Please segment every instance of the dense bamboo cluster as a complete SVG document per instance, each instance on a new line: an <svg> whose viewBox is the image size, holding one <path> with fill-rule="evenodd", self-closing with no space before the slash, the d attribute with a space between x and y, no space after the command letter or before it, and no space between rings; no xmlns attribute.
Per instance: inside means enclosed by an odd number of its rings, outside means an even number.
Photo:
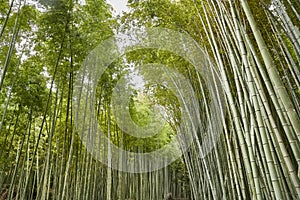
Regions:
<svg viewBox="0 0 300 200"><path fill-rule="evenodd" d="M54 199L161 200L172 194L173 198L201 200L206 199L300 199L300 12L300 3L296 0L251 1L243 0L185 0L179 1L159 0L129 1L132 11L116 21L111 19L109 8L103 0L86 0L84 4L77 1L68 0L40 1L36 4L44 9L40 10L25 0L10 0L0 4L0 79L0 200L9 199ZM127 60L137 60L146 55L150 61L167 60L171 66L174 61L180 63L178 68L190 81L197 96L200 109L192 111L199 114L198 123L204 126L201 131L194 129L193 136L194 140L188 151L184 152L182 158L162 169L146 173L126 173L108 167L96 159L86 148L80 140L80 132L74 126L73 88L77 73L87 54L99 43L123 27L127 28L140 23L144 26L159 26L172 29L192 36L200 50L206 55L212 81L208 87L205 82L208 74L197 72L185 62L173 55L170 60L166 59L170 54L163 52L137 52L127 55ZM100 124L108 138L116 145L126 150L142 153L150 151L167 143L176 130L171 124L177 120L177 116L170 120L170 129L175 131L146 142L129 137L117 124L111 106L111 94L116 82L115 77L121 76L120 65L123 63L117 60L103 76L95 92L97 99L94 107ZM176 101L165 103L171 113L179 114ZM162 89L158 99L173 96ZM179 142L184 146L184 138L179 138ZM136 165L144 165L141 160L137 160ZM168 9L175 9L166 14ZM209 142L204 139L209 135Z"/></svg>
<svg viewBox="0 0 300 200"><path fill-rule="evenodd" d="M201 162L197 161L198 148L193 149L194 157L189 168L191 184L195 199L251 199L298 199L300 195L299 168L299 85L299 14L295 8L299 3L292 4L288 1L272 1L269 5L257 1L256 10L254 4L250 6L248 1L230 1L208 1L204 2L194 1L194 5L197 10L198 16L206 35L202 36L207 38L212 55L220 72L228 107L227 118L224 122L224 133L220 143L213 153ZM258 24L258 17L265 17L266 24ZM296 16L296 23L291 21L290 15ZM294 13L287 13L288 7Z"/></svg>

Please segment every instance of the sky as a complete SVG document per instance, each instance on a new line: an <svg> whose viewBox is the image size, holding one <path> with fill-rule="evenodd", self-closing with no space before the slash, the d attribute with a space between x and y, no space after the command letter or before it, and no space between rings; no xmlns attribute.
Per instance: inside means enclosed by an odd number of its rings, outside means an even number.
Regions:
<svg viewBox="0 0 300 200"><path fill-rule="evenodd" d="M124 11L127 11L129 8L125 5L127 4L127 0L106 0L108 4L109 3L113 7L115 11L114 11L113 15L116 15L114 16L121 14L123 10Z"/></svg>

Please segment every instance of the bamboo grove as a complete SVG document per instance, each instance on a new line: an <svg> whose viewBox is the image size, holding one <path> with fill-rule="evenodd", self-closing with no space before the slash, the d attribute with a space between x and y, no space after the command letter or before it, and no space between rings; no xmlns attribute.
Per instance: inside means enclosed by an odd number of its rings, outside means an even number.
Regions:
<svg viewBox="0 0 300 200"><path fill-rule="evenodd" d="M163 199L171 192L174 199L300 199L300 12L300 2L296 0L249 1L243 0L128 0L129 10L120 16L112 16L112 7L103 0L41 0L37 1L19 0L1 0L0 5L0 189L0 199L59 199L156 200ZM207 64L215 72L214 81L211 86L204 85L205 74L198 73L189 62L169 52L157 49L141 49L126 53L123 57L113 62L97 84L95 111L100 125L113 144L128 151L144 153L152 151L165 145L176 136L176 125L181 115L177 98L164 87L148 88L150 94L155 93L153 99L163 107L170 116L168 124L163 127L161 133L149 139L133 138L118 126L111 103L113 89L123 74L124 65L136 66L147 63L161 63L175 68L189 80L198 99L199 110L193 110L200 115L199 121L204 127L203 131L193 131L193 141L188 150L176 161L164 168L146 173L131 173L119 171L106 166L94 157L83 144L74 123L74 84L85 58L98 44L116 33L129 31L133 27L160 27L190 35L209 60ZM129 103L133 120L142 127L156 115L149 108L153 103L143 96L135 96ZM210 152L204 157L202 144L206 135L219 134L218 139ZM220 106L216 111L210 107L212 101L219 102ZM209 94L208 87L215 88L215 94ZM144 165L138 159L136 165ZM223 114L216 115L217 111Z"/></svg>

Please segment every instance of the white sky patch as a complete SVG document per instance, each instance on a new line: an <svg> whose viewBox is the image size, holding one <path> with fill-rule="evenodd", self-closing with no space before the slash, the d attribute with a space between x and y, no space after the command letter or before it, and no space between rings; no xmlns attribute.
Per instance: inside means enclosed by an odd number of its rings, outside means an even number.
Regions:
<svg viewBox="0 0 300 200"><path fill-rule="evenodd" d="M125 12L129 11L129 7L127 6L128 0L106 0L106 2L112 6L114 10L113 15L114 16L121 15L123 11L124 12Z"/></svg>
<svg viewBox="0 0 300 200"><path fill-rule="evenodd" d="M40 4L37 0L27 0L26 3L28 5L33 5L38 11L42 12L46 12L46 8Z"/></svg>
<svg viewBox="0 0 300 200"><path fill-rule="evenodd" d="M43 68L43 72L41 72L42 75L48 79L46 83L46 87L49 89L51 88L52 78L49 73L47 69L48 68L44 66ZM56 92L57 91L57 87L56 87L55 83L53 83L52 90L52 92Z"/></svg>
<svg viewBox="0 0 300 200"><path fill-rule="evenodd" d="M145 89L145 81L143 76L139 74L139 70L134 68L134 66L133 64L129 64L131 65L126 69L130 72L129 73L126 77L127 81L128 79L127 88L130 85L134 90L141 91Z"/></svg>
<svg viewBox="0 0 300 200"><path fill-rule="evenodd" d="M84 0L78 0L78 3L81 5L86 5L86 1Z"/></svg>

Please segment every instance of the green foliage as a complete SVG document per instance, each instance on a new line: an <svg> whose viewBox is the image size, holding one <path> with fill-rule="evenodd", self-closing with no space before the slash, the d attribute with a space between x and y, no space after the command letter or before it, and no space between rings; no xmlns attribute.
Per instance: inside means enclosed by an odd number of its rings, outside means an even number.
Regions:
<svg viewBox="0 0 300 200"><path fill-rule="evenodd" d="M283 29L283 21L267 9L272 1L208 1L162 0L128 1L131 11L116 19L112 18L110 6L103 0L72 1L68 0L38 0L37 7L30 1L14 1L2 0L0 6L0 73L3 83L0 92L0 199L155 199L159 199L168 191L193 199L224 199L275 198L275 194L282 194L287 200L299 193L299 176L295 175L299 169L299 134L296 130L299 116L299 33L295 30L299 29L299 3L295 0L281 0L295 29ZM216 96L211 95L208 88L216 85L206 85L206 74L200 74L188 61L170 52L154 49L141 49L128 52L109 66L98 81L95 110L100 127L113 144L127 151L145 153L154 151L177 139L177 128L182 121L181 103L176 94L165 85L149 83L145 81L143 91L132 89L128 108L132 122L142 129L153 123L154 136L147 138L138 138L130 135L130 130L122 130L117 121L112 105L112 96L114 89L121 78L130 76L130 68L147 64L158 63L177 71L187 78L194 90L199 104L199 121L202 127L194 133L195 139L190 149L179 159L164 169L142 174L130 174L112 170L98 161L89 152L80 139L81 130L74 129L73 89L78 70L88 54L104 40L116 32L129 30L133 27L162 27L189 34L210 57L217 66L212 69L222 74L219 78L226 91L226 121L220 122L224 128L218 145L204 158L202 144L209 133L215 134L216 112L210 106ZM252 28L241 3L249 2L257 28L256 32ZM155 78L158 74L147 72L139 72L141 76ZM260 30L262 34L261 41L257 41L253 34ZM271 64L263 59L266 52L270 52ZM169 73L161 73L161 77L169 77ZM292 32L296 39L294 40L287 32ZM259 47L262 43L266 44L262 51ZM287 95L277 91L288 90ZM166 121L158 121L162 117ZM292 118L290 113L297 117Z"/></svg>

